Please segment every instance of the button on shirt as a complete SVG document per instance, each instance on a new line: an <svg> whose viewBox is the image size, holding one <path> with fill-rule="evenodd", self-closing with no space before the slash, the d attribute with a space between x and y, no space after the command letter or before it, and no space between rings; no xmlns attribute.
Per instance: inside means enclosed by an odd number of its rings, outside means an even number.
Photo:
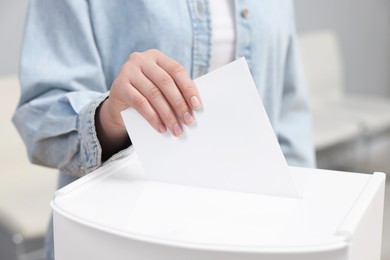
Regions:
<svg viewBox="0 0 390 260"><path fill-rule="evenodd" d="M101 166L101 148L95 132L95 110L109 94L111 85L123 63L132 52L154 48L162 51L182 64L193 78L199 77L210 69L211 44L211 20L209 2L205 0L175 0L169 1L139 0L135 1L121 0L112 1L102 0L87 1L77 0L31 0L27 18L20 70L21 92L21 99L13 120L27 146L28 154L33 163L59 168L62 173L78 176L82 176ZM306 92L297 56L292 1L286 0L235 0L234 16L236 33L235 50L235 58L244 56L247 60L256 85L285 156L290 165L303 166L314 166L314 156L311 138L311 125ZM124 151L115 157L123 156Z"/></svg>

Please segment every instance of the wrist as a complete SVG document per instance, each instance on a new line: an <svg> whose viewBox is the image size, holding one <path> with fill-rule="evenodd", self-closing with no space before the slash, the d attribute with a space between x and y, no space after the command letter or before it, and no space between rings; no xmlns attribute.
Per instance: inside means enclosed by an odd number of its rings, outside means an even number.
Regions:
<svg viewBox="0 0 390 260"><path fill-rule="evenodd" d="M123 121L119 113L117 114L119 115L112 116L112 113L110 113L110 107L109 100L107 99L101 103L97 110L99 122L101 126L105 133L112 138L119 137L126 135L127 135L125 126Z"/></svg>
<svg viewBox="0 0 390 260"><path fill-rule="evenodd" d="M102 161L104 161L116 153L125 148L128 147L131 142L127 134L126 129L122 120L119 114L119 123L112 120L112 117L109 112L108 99L104 100L96 110L95 119L95 124L97 136L101 146L102 150Z"/></svg>

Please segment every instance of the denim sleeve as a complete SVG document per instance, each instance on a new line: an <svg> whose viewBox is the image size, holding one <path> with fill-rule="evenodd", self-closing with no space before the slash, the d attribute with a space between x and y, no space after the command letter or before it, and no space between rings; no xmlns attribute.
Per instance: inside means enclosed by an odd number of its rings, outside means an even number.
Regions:
<svg viewBox="0 0 390 260"><path fill-rule="evenodd" d="M98 50L94 40L94 36L89 17L88 2L83 0L63 0L59 1L45 0L30 0L25 30L20 67L20 73L21 93L20 102L14 115L13 121L26 145L29 157L33 163L45 166L57 168L66 173L77 176L81 176L95 169L101 165L101 148L96 135L94 118L96 109L99 105L108 95L108 89L105 79Z"/></svg>
<svg viewBox="0 0 390 260"><path fill-rule="evenodd" d="M312 134L312 124L307 91L300 60L296 38L294 11L293 5L291 7L291 35L286 57L284 77L283 97L282 99L278 125L278 140L289 165L293 166L310 167L315 167L315 155Z"/></svg>

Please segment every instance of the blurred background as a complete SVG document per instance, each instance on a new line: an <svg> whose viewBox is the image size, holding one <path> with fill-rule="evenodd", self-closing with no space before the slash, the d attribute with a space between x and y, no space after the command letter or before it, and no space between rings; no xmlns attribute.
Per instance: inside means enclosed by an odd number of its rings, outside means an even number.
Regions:
<svg viewBox="0 0 390 260"><path fill-rule="evenodd" d="M313 111L314 136L318 168L368 173L379 171L390 173L390 0L295 0L298 38L306 80L310 94L310 100ZM35 260L42 259L43 238L50 214L49 203L52 197L56 182L56 170L30 165L23 145L10 119L17 104L19 93L17 76L23 27L28 0L0 0L0 88L3 93L0 97L0 217L0 260ZM390 260L390 180L387 180L382 248L382 260Z"/></svg>

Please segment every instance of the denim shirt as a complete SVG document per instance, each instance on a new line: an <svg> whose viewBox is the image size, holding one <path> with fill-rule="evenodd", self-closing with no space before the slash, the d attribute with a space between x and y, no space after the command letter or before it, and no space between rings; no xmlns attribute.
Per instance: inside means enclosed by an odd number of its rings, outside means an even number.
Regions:
<svg viewBox="0 0 390 260"><path fill-rule="evenodd" d="M166 1L144 0L63 0L59 1L47 0L30 0L20 67L21 96L19 105L13 119L27 147L29 158L33 163L57 168L63 173L75 176L82 176L101 166L101 148L96 135L94 118L96 109L109 93L110 87L120 68L132 52L139 52L153 48L159 49L182 64L193 78L197 78L208 71L211 52L211 18L207 0L174 0ZM311 124L306 92L298 57L295 35L293 5L291 0L235 0L236 57L246 57L256 85L285 156L290 165L314 167L314 156L311 135Z"/></svg>

